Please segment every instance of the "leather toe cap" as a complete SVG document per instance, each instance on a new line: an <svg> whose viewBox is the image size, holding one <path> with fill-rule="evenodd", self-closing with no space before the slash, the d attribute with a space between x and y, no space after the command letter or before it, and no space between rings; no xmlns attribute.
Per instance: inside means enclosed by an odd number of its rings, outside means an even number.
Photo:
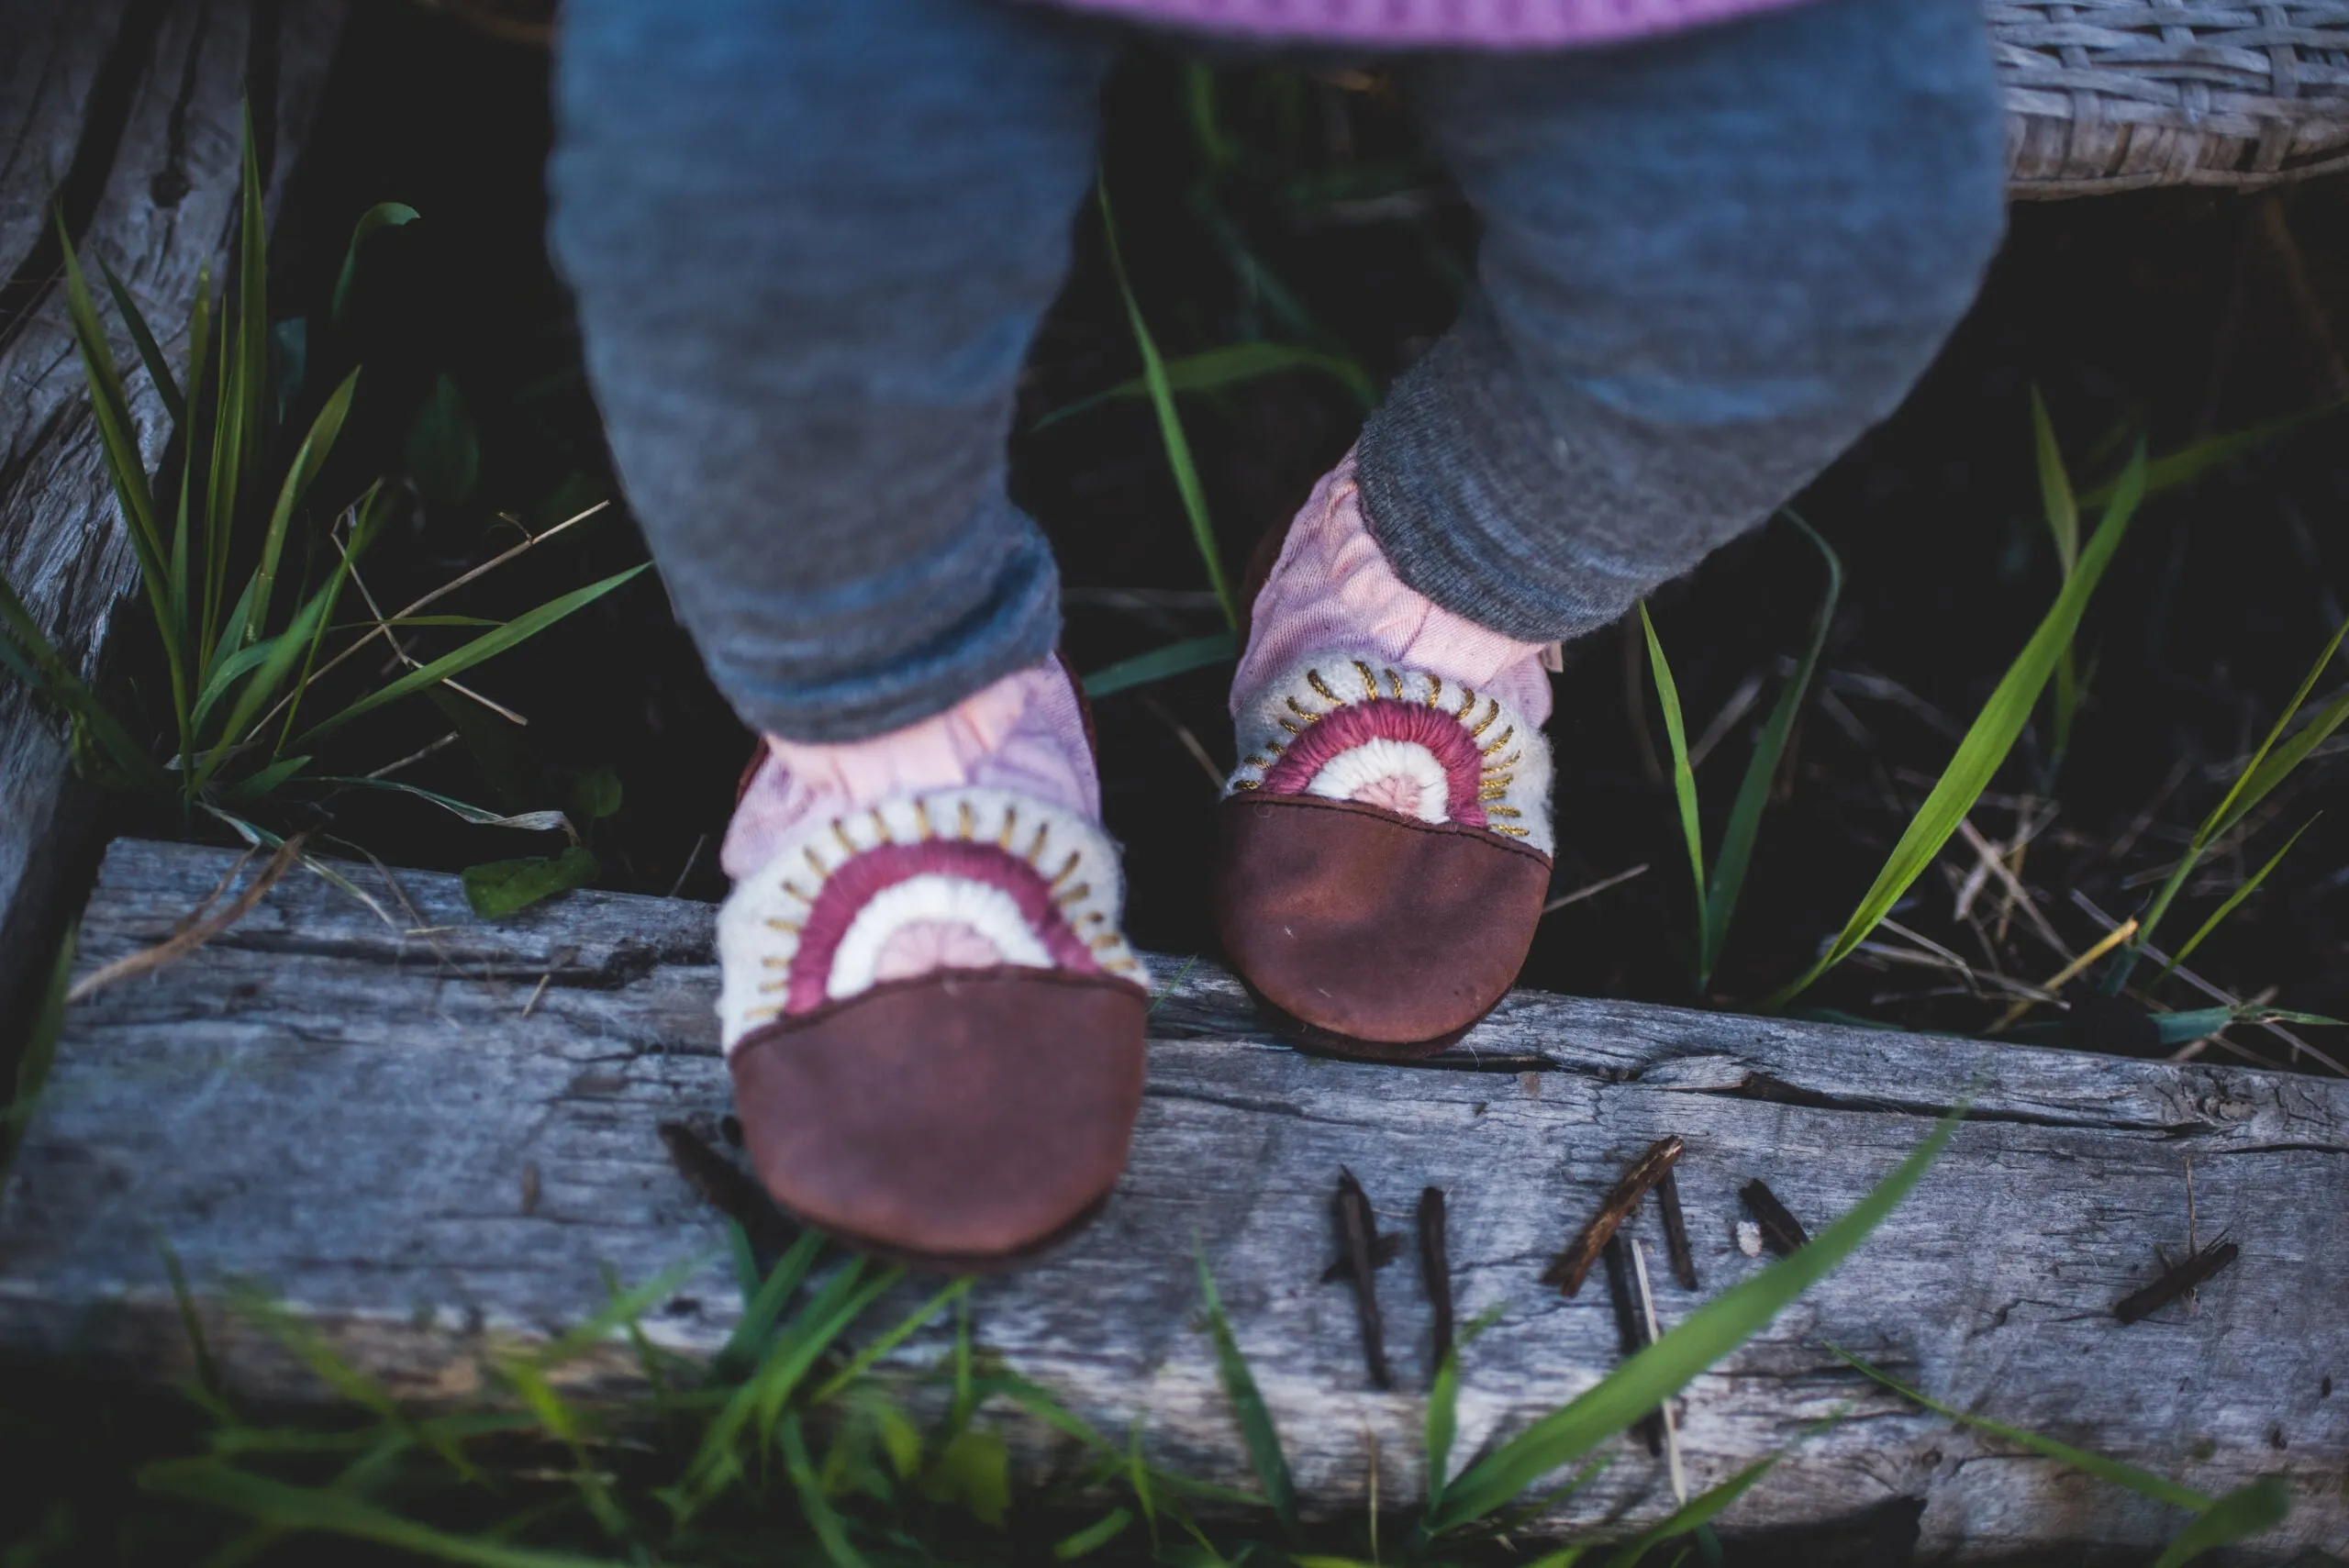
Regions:
<svg viewBox="0 0 2349 1568"><path fill-rule="evenodd" d="M738 1046L730 1063L746 1143L756 1171L780 1206L818 1228L863 1250L947 1266L975 1269L1014 1261L1060 1240L1106 1198L1122 1170L1143 1090L1146 997L1138 986L1106 977L1025 968L942 972L893 984L759 1029Z"/></svg>
<svg viewBox="0 0 2349 1568"><path fill-rule="evenodd" d="M1340 1038L1321 1042L1352 1054L1390 1058L1432 1054L1463 1032L1507 995L1530 948L1551 876L1548 857L1481 829L1415 821L1373 807L1313 796L1240 794L1223 802L1216 904L1221 937L1230 959L1265 1000L1315 1031Z"/></svg>

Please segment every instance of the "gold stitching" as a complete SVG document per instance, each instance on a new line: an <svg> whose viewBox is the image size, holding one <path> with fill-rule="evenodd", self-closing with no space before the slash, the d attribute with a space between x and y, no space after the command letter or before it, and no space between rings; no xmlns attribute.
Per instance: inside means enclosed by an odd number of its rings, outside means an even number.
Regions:
<svg viewBox="0 0 2349 1568"><path fill-rule="evenodd" d="M1352 664L1363 680L1368 699L1375 700L1379 695L1375 677L1369 666L1364 661L1354 660Z"/></svg>
<svg viewBox="0 0 2349 1568"><path fill-rule="evenodd" d="M1523 752L1520 751L1498 762L1483 766L1481 772L1488 777L1500 774L1504 771L1522 760Z"/></svg>
<svg viewBox="0 0 2349 1568"><path fill-rule="evenodd" d="M958 834L961 839L967 840L973 838L975 830L975 821L972 804L967 799L958 802Z"/></svg>
<svg viewBox="0 0 2349 1568"><path fill-rule="evenodd" d="M1459 709L1451 716L1464 725L1467 720L1467 716L1474 710L1477 698L1474 690L1464 686L1464 700Z"/></svg>
<svg viewBox="0 0 2349 1568"><path fill-rule="evenodd" d="M1405 698L1401 678L1394 669L1388 667L1384 672L1387 678L1394 699L1399 702Z"/></svg>
<svg viewBox="0 0 2349 1568"><path fill-rule="evenodd" d="M874 807L870 815L875 826L879 843L891 843L895 842L881 807Z"/></svg>
<svg viewBox="0 0 2349 1568"><path fill-rule="evenodd" d="M1025 856L1030 864L1041 868L1041 858L1046 845L1050 828L1049 821L1039 823Z"/></svg>
<svg viewBox="0 0 2349 1568"><path fill-rule="evenodd" d="M1089 895L1092 891L1089 883L1080 883L1052 900L1055 908L1063 908Z"/></svg>
<svg viewBox="0 0 2349 1568"><path fill-rule="evenodd" d="M996 841L996 848L1009 852L1017 819L1017 806L1008 806L1005 810L1005 817Z"/></svg>
<svg viewBox="0 0 2349 1568"><path fill-rule="evenodd" d="M1439 707L1442 688L1442 684L1440 676L1431 672L1428 676L1430 686L1426 703L1431 708Z"/></svg>
<svg viewBox="0 0 2349 1568"><path fill-rule="evenodd" d="M1505 798L1508 793L1507 787L1500 784L1493 784L1483 787L1477 798L1481 801L1488 802Z"/></svg>
<svg viewBox="0 0 2349 1568"><path fill-rule="evenodd" d="M1095 938L1088 945L1088 950L1097 952L1105 951L1120 944L1121 940L1116 933L1112 932Z"/></svg>
<svg viewBox="0 0 2349 1568"><path fill-rule="evenodd" d="M1514 736L1513 725L1505 728L1500 737L1488 746L1482 749L1482 755L1490 755L1508 744Z"/></svg>
<svg viewBox="0 0 2349 1568"><path fill-rule="evenodd" d="M1290 719L1283 717L1277 720L1281 728L1293 736L1301 735L1303 728Z"/></svg>
<svg viewBox="0 0 2349 1568"><path fill-rule="evenodd" d="M1292 712L1303 717L1309 723L1317 721L1323 714L1303 707L1293 695L1285 698L1286 705Z"/></svg>
<svg viewBox="0 0 2349 1568"><path fill-rule="evenodd" d="M1252 791L1261 788L1261 782L1252 780L1241 780L1236 782L1233 787L1237 789Z"/></svg>
<svg viewBox="0 0 2349 1568"><path fill-rule="evenodd" d="M803 846L805 856L818 878L818 886L831 875L831 869L825 864L816 851L812 844Z"/></svg>
<svg viewBox="0 0 2349 1568"><path fill-rule="evenodd" d="M815 902L813 895L802 890L786 877L780 880L781 890L804 903L811 905Z"/></svg>
<svg viewBox="0 0 2349 1568"><path fill-rule="evenodd" d="M1529 836L1529 828L1500 824L1492 824L1491 830L1510 836L1522 838Z"/></svg>
<svg viewBox="0 0 2349 1568"><path fill-rule="evenodd" d="M844 821L841 819L835 819L832 824L832 828L838 840L852 856L863 851L847 831Z"/></svg>
<svg viewBox="0 0 2349 1568"><path fill-rule="evenodd" d="M927 809L926 802L918 798L912 804L920 840L927 841L934 836L932 824Z"/></svg>
<svg viewBox="0 0 2349 1568"><path fill-rule="evenodd" d="M1052 878L1048 885L1055 888L1067 880L1079 867L1082 856L1081 851L1073 850L1060 872Z"/></svg>
<svg viewBox="0 0 2349 1568"><path fill-rule="evenodd" d="M1471 734L1480 739L1483 734L1500 715L1500 706L1497 699L1490 699L1490 706L1481 720L1472 729Z"/></svg>
<svg viewBox="0 0 2349 1568"><path fill-rule="evenodd" d="M1503 806L1494 806L1487 808L1486 813L1487 817L1502 817L1515 818L1521 818L1524 813L1518 808Z"/></svg>
<svg viewBox="0 0 2349 1568"><path fill-rule="evenodd" d="M1329 685L1317 669L1308 669L1305 678L1317 693L1334 705L1344 706L1344 701ZM1291 706L1295 706L1293 699Z"/></svg>
<svg viewBox="0 0 2349 1568"><path fill-rule="evenodd" d="M802 933L803 927L798 923L771 917L763 921L766 927L796 937Z"/></svg>

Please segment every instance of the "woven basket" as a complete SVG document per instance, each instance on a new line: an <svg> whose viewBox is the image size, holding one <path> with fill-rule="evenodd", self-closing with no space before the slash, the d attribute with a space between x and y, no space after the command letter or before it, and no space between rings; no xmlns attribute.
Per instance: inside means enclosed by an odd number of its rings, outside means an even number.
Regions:
<svg viewBox="0 0 2349 1568"><path fill-rule="evenodd" d="M2059 197L2168 184L2259 187L2349 167L2349 2L2222 5L2193 0L2076 0L2064 5L1993 2L1987 6L2008 96L2011 193L2018 197Z"/></svg>

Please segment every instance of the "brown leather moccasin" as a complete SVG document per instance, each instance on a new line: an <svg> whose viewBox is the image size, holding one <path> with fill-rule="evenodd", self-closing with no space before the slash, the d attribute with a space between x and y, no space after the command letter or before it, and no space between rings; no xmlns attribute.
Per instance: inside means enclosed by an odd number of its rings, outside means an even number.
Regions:
<svg viewBox="0 0 2349 1568"><path fill-rule="evenodd" d="M948 969L891 983L752 1029L733 1050L730 1066L749 1152L761 1179L780 1205L812 1226L866 1252L958 1272L1008 1266L1046 1249L1081 1226L1107 1198L1123 1167L1143 1087L1146 993L1130 981L1050 968Z"/></svg>
<svg viewBox="0 0 2349 1568"><path fill-rule="evenodd" d="M1308 1043L1338 1053L1386 1061L1431 1056L1458 1039L1505 995L1526 957L1551 878L1551 859L1531 847L1479 828L1420 820L1373 806L1315 795L1245 791L1223 801L1216 906L1225 951L1260 997L1303 1026Z"/></svg>

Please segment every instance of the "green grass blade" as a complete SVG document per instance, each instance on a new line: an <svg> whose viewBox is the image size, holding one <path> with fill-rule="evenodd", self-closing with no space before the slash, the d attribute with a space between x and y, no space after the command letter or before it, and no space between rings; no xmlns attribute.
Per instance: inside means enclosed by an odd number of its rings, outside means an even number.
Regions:
<svg viewBox="0 0 2349 1568"><path fill-rule="evenodd" d="M1163 680L1195 670L1233 661L1239 656L1237 635L1229 630L1180 640L1111 664L1083 678L1082 685L1086 697L1097 698Z"/></svg>
<svg viewBox="0 0 2349 1568"><path fill-rule="evenodd" d="M310 728L300 740L304 747L366 713L455 675L524 641L650 570L649 563L636 566L556 598L467 643L449 654L406 673Z"/></svg>
<svg viewBox="0 0 2349 1568"><path fill-rule="evenodd" d="M2042 394L2034 385L2031 399L2036 466L2044 517L2054 540L2063 578L2068 581L2076 568L2078 553L2078 507Z"/></svg>
<svg viewBox="0 0 2349 1568"><path fill-rule="evenodd" d="M1132 334L1143 361L1145 382L1155 410L1163 443L1199 554L1228 625L1236 634L1240 622L1239 609L1215 538L1205 498L1163 361L1133 293L1119 250L1115 222L1105 183L1096 183L1109 256Z"/></svg>
<svg viewBox="0 0 2349 1568"><path fill-rule="evenodd" d="M712 1362L711 1375L719 1379L739 1375L740 1370L754 1363L782 1311L805 1279L824 1247L822 1235L811 1230L802 1232L785 1251L748 1301L741 1318Z"/></svg>
<svg viewBox="0 0 2349 1568"><path fill-rule="evenodd" d="M242 104L242 139L237 284L239 306L236 328L239 338L237 395L239 410L239 468L249 472L262 447L268 429L270 384L268 364L267 231L250 101Z"/></svg>
<svg viewBox="0 0 2349 1568"><path fill-rule="evenodd" d="M2156 986L2195 952L2217 927L2258 888L2320 816L2320 812L2306 822L2252 875L2232 892L2173 955L2154 983Z"/></svg>
<svg viewBox="0 0 2349 1568"><path fill-rule="evenodd" d="M315 783L403 794L427 801L473 825L536 832L572 831L571 817L562 810L548 809L512 814L501 813L395 779L327 774L317 776Z"/></svg>
<svg viewBox="0 0 2349 1568"><path fill-rule="evenodd" d="M1087 1555L1112 1541L1133 1523L1135 1516L1131 1510L1119 1506L1095 1523L1055 1541L1051 1550L1054 1560L1063 1562L1073 1562Z"/></svg>
<svg viewBox="0 0 2349 1568"><path fill-rule="evenodd" d="M1709 904L1703 857L1701 827L1683 715L1675 679L1643 601L1638 607L1653 675L1671 751L1675 795L1691 869L1698 926L1697 950L1700 973L1707 969L1707 956L1713 951Z"/></svg>
<svg viewBox="0 0 2349 1568"><path fill-rule="evenodd" d="M846 1365L821 1385L809 1396L809 1404L821 1404L839 1395L949 1306L959 1302L975 1283L973 1275L956 1279L900 1319L897 1323L861 1350Z"/></svg>
<svg viewBox="0 0 2349 1568"><path fill-rule="evenodd" d="M685 1280L715 1260L714 1252L673 1264L633 1288L615 1294L597 1310L529 1354L527 1364L542 1372L581 1356L605 1342L611 1335L672 1296Z"/></svg>
<svg viewBox="0 0 2349 1568"><path fill-rule="evenodd" d="M2146 494L2149 498L2180 487L2255 449L2305 426L2349 407L2349 398L2339 398L2301 412L2275 418L2246 428L2205 438L2179 450L2153 458L2147 465ZM2091 488L2081 498L2086 505L2101 505L2117 490L2119 479Z"/></svg>
<svg viewBox="0 0 2349 1568"><path fill-rule="evenodd" d="M1854 1354L1831 1344L1828 1349L1854 1368L1899 1396L1965 1427L1980 1430L2066 1465L2081 1473L2164 1504L2197 1510L2206 1509L2214 1502L2210 1496L2150 1472L2038 1434L1952 1408L1901 1383Z"/></svg>
<svg viewBox="0 0 2349 1568"><path fill-rule="evenodd" d="M189 747L184 725L189 698L185 629L176 617L171 586L172 576L139 437L113 353L61 214L58 220L65 278L68 315L77 351L83 363L104 457L163 648L184 753Z"/></svg>
<svg viewBox="0 0 2349 1568"><path fill-rule="evenodd" d="M485 1538L455 1535L399 1516L340 1489L299 1487L207 1459L161 1462L139 1472L142 1490L239 1514L285 1532L321 1532L374 1543L426 1558L487 1568L621 1568L610 1560L506 1545Z"/></svg>
<svg viewBox="0 0 2349 1568"><path fill-rule="evenodd" d="M1671 1515L1615 1551L1603 1563L1601 1568L1634 1568L1656 1545L1705 1525L1758 1484L1786 1456L1783 1451L1758 1461L1681 1504Z"/></svg>
<svg viewBox="0 0 2349 1568"><path fill-rule="evenodd" d="M1350 358L1296 344L1258 340L1226 345L1164 362L1167 388L1176 395L1217 392L1269 375L1307 369L1337 380L1366 409L1375 402L1377 389L1368 373ZM1051 410L1035 420L1030 430L1041 431L1064 420L1115 401L1149 396L1150 381L1141 375Z"/></svg>
<svg viewBox="0 0 2349 1568"><path fill-rule="evenodd" d="M220 732L195 772L189 787L199 792L227 759L240 734L292 673L340 589L340 579L349 567L346 562L299 611L285 632L267 644L269 651L241 689Z"/></svg>
<svg viewBox="0 0 2349 1568"><path fill-rule="evenodd" d="M2180 1568L2207 1551L2242 1541L2282 1524L2294 1507L2290 1485L2281 1477L2263 1477L2221 1496L2179 1534L2155 1561L2153 1568Z"/></svg>
<svg viewBox="0 0 2349 1568"><path fill-rule="evenodd" d="M2044 688L2063 650L2071 644L2080 619L2142 497L2143 454L2131 466L2132 480L2118 490L2079 560L2077 569L1985 704L1946 767L1841 933L1810 969L1777 992L1764 1006L1777 1011L1858 947L1914 881L1929 868L2006 760Z"/></svg>
<svg viewBox="0 0 2349 1568"><path fill-rule="evenodd" d="M185 420L185 401L147 320L117 274L103 258L96 259L118 314L133 339L142 363L163 402L173 427L184 427Z"/></svg>
<svg viewBox="0 0 2349 1568"><path fill-rule="evenodd" d="M865 1568L864 1560L850 1541L843 1522L823 1494L807 1448L799 1417L795 1412L783 1420L779 1432L786 1473L796 1493L804 1514L834 1568Z"/></svg>
<svg viewBox="0 0 2349 1568"><path fill-rule="evenodd" d="M331 295L329 322L339 329L346 320L351 295L356 283L362 247L368 239L383 228L399 227L417 220L420 216L416 209L397 202L384 202L370 207L355 223Z"/></svg>
<svg viewBox="0 0 2349 1568"><path fill-rule="evenodd" d="M1581 1396L1482 1457L1453 1482L1432 1523L1438 1530L1467 1525L1501 1508L1536 1482L1586 1454L1686 1386L1691 1380L1753 1337L1805 1291L1839 1267L1911 1191L1956 1132L1963 1108L1944 1117L1929 1137L1854 1207L1793 1254L1720 1295Z"/></svg>
<svg viewBox="0 0 2349 1568"><path fill-rule="evenodd" d="M165 780L146 751L62 659L5 578L0 578L0 662L5 662L81 725L124 776L135 784L161 788Z"/></svg>
<svg viewBox="0 0 2349 1568"><path fill-rule="evenodd" d="M235 684L236 681L266 660L276 648L280 639L270 639L237 649L211 671L193 707L190 724L192 731L201 734L205 721L217 703Z"/></svg>
<svg viewBox="0 0 2349 1568"><path fill-rule="evenodd" d="M1270 1413L1233 1334L1202 1250L1197 1256L1197 1271L1205 1315L1216 1354L1219 1378L1232 1405L1252 1465L1264 1489L1265 1499L1284 1531L1293 1535L1297 1528L1297 1502L1292 1473Z"/></svg>
<svg viewBox="0 0 2349 1568"><path fill-rule="evenodd" d="M273 587L292 514L328 460L348 415L360 372L353 370L327 400L314 420L283 481L262 540L256 590L247 610L244 637L249 641L258 638L267 623Z"/></svg>
<svg viewBox="0 0 2349 1568"><path fill-rule="evenodd" d="M1843 567L1835 550L1802 518L1789 510L1783 513L1821 553L1828 570L1827 589L1815 621L1812 638L1788 683L1783 688L1762 731L1740 784L1716 856L1708 892L1705 928L1708 937L1698 980L1698 993L1707 991L1727 940L1773 784L1831 631L1843 581Z"/></svg>
<svg viewBox="0 0 2349 1568"><path fill-rule="evenodd" d="M1428 1515L1432 1518L1442 1505L1453 1445L1456 1440L1459 1374L1458 1346L1446 1349L1431 1385L1423 1423Z"/></svg>
<svg viewBox="0 0 2349 1568"><path fill-rule="evenodd" d="M2277 743L2349 634L2348 620L2331 638L2224 796L2197 828L2186 849L2142 915L2137 934L2105 975L2101 988L2109 995L2117 995L2133 970L2138 956L2209 848L2236 824L2289 774L2306 756L2349 716L2349 691L2345 691L2279 749Z"/></svg>

